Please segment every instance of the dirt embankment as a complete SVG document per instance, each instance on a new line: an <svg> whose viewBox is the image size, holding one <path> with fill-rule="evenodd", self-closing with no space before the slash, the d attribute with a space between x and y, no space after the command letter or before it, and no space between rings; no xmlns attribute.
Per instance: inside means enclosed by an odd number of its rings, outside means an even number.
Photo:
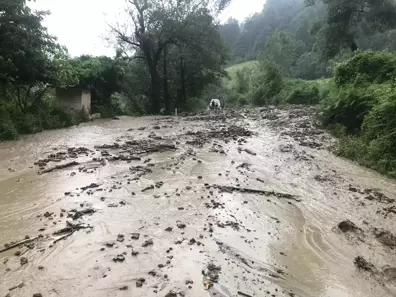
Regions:
<svg viewBox="0 0 396 297"><path fill-rule="evenodd" d="M178 118L168 117L133 119L127 118L103 124L101 140L84 139L61 146L56 144L43 147L39 157L31 161L35 166L18 177L17 186L11 185L14 181L5 179L0 185L5 191L4 206L10 209L0 222L7 240L0 249L0 294L7 296L179 296L374 296L394 296L396 276L396 237L393 223L396 216L396 184L331 154L333 139L317 126L313 109L291 107L286 109L269 108L239 111L226 111L220 116L204 114ZM100 127L82 126L82 132ZM29 183L30 191L21 191Z"/></svg>

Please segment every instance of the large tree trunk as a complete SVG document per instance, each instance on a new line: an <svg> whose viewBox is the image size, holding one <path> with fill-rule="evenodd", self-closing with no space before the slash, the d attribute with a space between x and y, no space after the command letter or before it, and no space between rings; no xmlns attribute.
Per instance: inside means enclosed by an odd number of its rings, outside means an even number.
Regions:
<svg viewBox="0 0 396 297"><path fill-rule="evenodd" d="M167 67L166 58L167 52L165 47L164 49L163 64L163 68L164 92L164 96L165 110L166 114L170 114L171 112L170 106L170 102L168 86Z"/></svg>
<svg viewBox="0 0 396 297"><path fill-rule="evenodd" d="M154 114L159 114L160 110L160 79L157 68L154 64L150 66L151 86L151 113Z"/></svg>
<svg viewBox="0 0 396 297"><path fill-rule="evenodd" d="M152 51L150 46L147 44L143 46L143 50L146 60L150 75L151 83L151 97L150 112L153 114L159 114L160 110L160 77L158 71L157 62L153 57L151 54Z"/></svg>
<svg viewBox="0 0 396 297"><path fill-rule="evenodd" d="M180 75L181 93L181 102L183 105L186 104L186 90L185 75L185 71L184 66L183 59L184 58L180 57Z"/></svg>

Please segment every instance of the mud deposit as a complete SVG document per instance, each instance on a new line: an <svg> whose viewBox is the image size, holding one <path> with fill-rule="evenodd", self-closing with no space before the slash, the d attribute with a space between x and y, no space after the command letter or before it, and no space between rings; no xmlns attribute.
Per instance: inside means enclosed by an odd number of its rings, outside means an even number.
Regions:
<svg viewBox="0 0 396 297"><path fill-rule="evenodd" d="M173 297L186 296L203 297L260 296L343 297L396 296L396 229L396 183L331 154L333 139L315 126L313 110L292 107L283 109L268 108L230 112L217 116L203 114L187 117L155 117L133 118L122 117L118 120L100 120L68 129L51 131L25 137L21 141L0 143L0 296L60 296L64 297L79 296L150 296Z"/></svg>

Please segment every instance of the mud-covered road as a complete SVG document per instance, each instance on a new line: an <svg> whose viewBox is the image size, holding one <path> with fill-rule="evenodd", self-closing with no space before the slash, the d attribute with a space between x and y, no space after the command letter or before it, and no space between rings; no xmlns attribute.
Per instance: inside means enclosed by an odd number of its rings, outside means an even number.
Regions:
<svg viewBox="0 0 396 297"><path fill-rule="evenodd" d="M21 141L0 143L0 296L40 297L55 296L113 297L118 296L203 297L259 296L346 297L396 296L396 183L379 175L333 155L330 151L333 140L315 126L312 110L291 107L280 110L271 108L230 112L217 116L204 114L187 117L167 117L121 118L117 120L100 120L68 129L51 131L24 137Z"/></svg>

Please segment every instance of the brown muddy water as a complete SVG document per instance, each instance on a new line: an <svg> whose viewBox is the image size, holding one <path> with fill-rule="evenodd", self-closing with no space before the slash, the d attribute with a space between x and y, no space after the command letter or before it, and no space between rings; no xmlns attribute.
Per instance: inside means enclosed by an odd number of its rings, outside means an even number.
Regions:
<svg viewBox="0 0 396 297"><path fill-rule="evenodd" d="M396 255L395 251L396 183L330 153L333 140L315 126L312 110L290 107L282 110L270 108L230 112L218 116L204 115L185 117L150 117L136 118L122 117L118 120L100 120L67 129L49 131L24 137L19 141L0 143L0 296L101 296L194 296L260 296L349 297L396 296Z"/></svg>

